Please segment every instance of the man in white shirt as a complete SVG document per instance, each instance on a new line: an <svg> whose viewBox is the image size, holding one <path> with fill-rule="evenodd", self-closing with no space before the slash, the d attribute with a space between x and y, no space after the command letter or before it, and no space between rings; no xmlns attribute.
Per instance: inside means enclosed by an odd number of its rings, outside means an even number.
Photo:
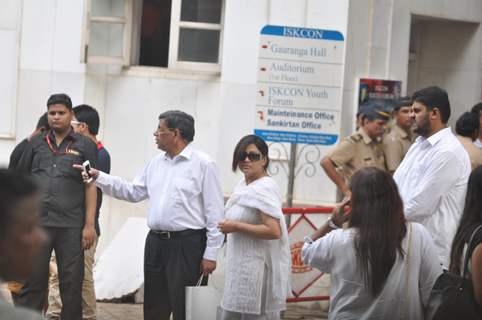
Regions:
<svg viewBox="0 0 482 320"><path fill-rule="evenodd" d="M132 202L136 202L149 199L147 222L150 229L145 246L144 269L145 292L144 301L144 319L168 320L172 312L175 320L185 319L185 287L195 285L201 277L210 274L216 267L217 253L224 241L224 235L218 230L217 225L224 217L224 208L223 197L218 177L217 166L206 154L193 148L190 144L194 136L194 121L193 117L181 111L166 111L159 116L159 125L154 134L158 148L164 151L149 161L142 171L130 182L94 169L89 171L103 192L116 198ZM203 277L203 284L207 284L207 277Z"/></svg>
<svg viewBox="0 0 482 320"><path fill-rule="evenodd" d="M481 102L477 104L471 109L472 114L473 113L474 113L479 116L480 128L482 128L482 102ZM482 149L482 129L481 131L480 129L478 138L474 141L474 143L477 147Z"/></svg>
<svg viewBox="0 0 482 320"><path fill-rule="evenodd" d="M415 122L415 131L419 136L411 147L393 176L395 180L404 203L405 216L407 220L421 223L428 229L434 240L442 264L447 269L449 261L451 244L463 210L466 189L471 166L468 154L447 125L450 114L450 105L446 91L437 87L428 87L414 93L411 115Z"/></svg>

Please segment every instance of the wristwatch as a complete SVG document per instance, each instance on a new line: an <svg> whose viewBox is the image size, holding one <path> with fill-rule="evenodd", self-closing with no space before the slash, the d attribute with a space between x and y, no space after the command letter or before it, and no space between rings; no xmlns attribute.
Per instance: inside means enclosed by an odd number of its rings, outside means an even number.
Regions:
<svg viewBox="0 0 482 320"><path fill-rule="evenodd" d="M312 244L314 242L312 238L309 236L305 236L304 239L304 243L308 244Z"/></svg>
<svg viewBox="0 0 482 320"><path fill-rule="evenodd" d="M333 222L332 218L330 218L327 222L329 227L332 229L339 229L340 227Z"/></svg>

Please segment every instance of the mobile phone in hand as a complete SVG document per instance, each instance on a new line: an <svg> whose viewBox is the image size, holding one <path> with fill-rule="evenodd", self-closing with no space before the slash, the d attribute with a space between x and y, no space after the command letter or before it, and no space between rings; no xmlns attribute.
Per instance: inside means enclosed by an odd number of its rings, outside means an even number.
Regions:
<svg viewBox="0 0 482 320"><path fill-rule="evenodd" d="M345 212L345 206L349 206L351 202L351 198L349 197L345 197L341 202L339 208L339 213L342 214Z"/></svg>
<svg viewBox="0 0 482 320"><path fill-rule="evenodd" d="M92 177L90 174L90 168L91 170L90 161L88 160L86 160L82 165L89 178L87 181L88 183L92 182L93 178Z"/></svg>

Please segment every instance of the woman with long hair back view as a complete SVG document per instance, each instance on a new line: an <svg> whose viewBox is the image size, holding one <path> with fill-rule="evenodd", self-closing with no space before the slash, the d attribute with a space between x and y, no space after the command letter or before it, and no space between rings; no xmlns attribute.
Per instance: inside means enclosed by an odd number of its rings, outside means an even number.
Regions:
<svg viewBox="0 0 482 320"><path fill-rule="evenodd" d="M419 223L409 223L404 219L403 204L394 181L388 173L373 167L358 170L352 177L350 185L351 193L351 209L346 212L345 202L335 209L330 220L310 237L306 237L302 255L305 263L331 275L331 286L329 319L423 319L424 308L435 280L442 271L433 241L427 230ZM348 222L348 228L340 228L344 222Z"/></svg>
<svg viewBox="0 0 482 320"><path fill-rule="evenodd" d="M468 271L473 285L474 297L482 313L482 230L479 230L474 236L474 240L471 247L467 248L468 243L472 234L478 226L482 226L482 165L473 170L469 178L463 214L461 219L453 241L451 253L450 271L462 275L463 259L465 254L469 255Z"/></svg>

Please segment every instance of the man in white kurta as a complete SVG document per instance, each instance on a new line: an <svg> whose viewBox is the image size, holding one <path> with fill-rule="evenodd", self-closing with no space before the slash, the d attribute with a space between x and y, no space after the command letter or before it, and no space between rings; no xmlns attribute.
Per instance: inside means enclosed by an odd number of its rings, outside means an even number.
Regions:
<svg viewBox="0 0 482 320"><path fill-rule="evenodd" d="M416 92L413 97L412 116L416 125L415 132L420 135L410 149L395 173L394 178L398 186L400 194L404 202L405 215L407 220L421 223L428 229L434 240L441 263L444 267L448 268L451 244L463 210L466 190L468 179L471 169L470 161L467 153L463 147L447 125L450 114L450 106L447 93L438 87L429 87Z"/></svg>

